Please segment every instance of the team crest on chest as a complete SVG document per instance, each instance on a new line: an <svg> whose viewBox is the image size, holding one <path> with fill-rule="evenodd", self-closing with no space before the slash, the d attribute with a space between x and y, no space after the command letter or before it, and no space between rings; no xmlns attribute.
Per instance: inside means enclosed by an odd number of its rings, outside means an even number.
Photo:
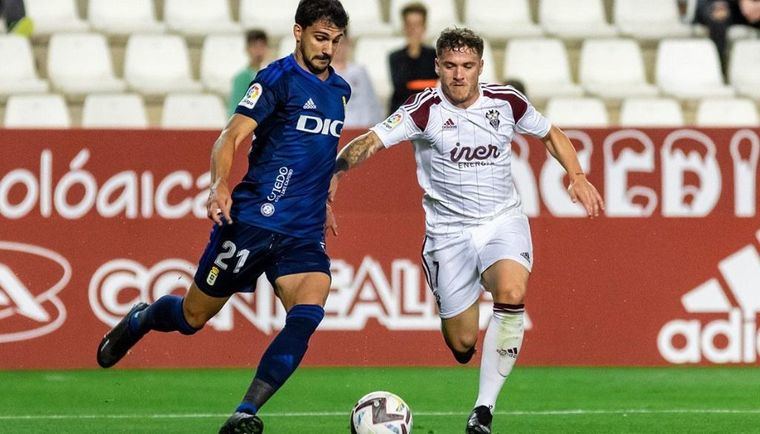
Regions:
<svg viewBox="0 0 760 434"><path fill-rule="evenodd" d="M487 111L485 116L488 120L490 124L494 129L498 130L499 124L500 126L499 114L498 110L494 109Z"/></svg>

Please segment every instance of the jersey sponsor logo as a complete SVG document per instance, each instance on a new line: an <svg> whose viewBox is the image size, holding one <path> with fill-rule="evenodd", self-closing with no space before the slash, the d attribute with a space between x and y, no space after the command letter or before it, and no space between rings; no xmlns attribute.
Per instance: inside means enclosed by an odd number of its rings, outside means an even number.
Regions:
<svg viewBox="0 0 760 434"><path fill-rule="evenodd" d="M291 178L294 171L285 166L279 168L278 173L276 177L271 191L267 198L270 202L277 202L284 196L286 192Z"/></svg>
<svg viewBox="0 0 760 434"><path fill-rule="evenodd" d="M329 135L336 137L340 137L343 125L343 121L328 119L323 119L315 116L305 115L301 115L298 120L296 128L299 131L316 134Z"/></svg>
<svg viewBox="0 0 760 434"><path fill-rule="evenodd" d="M381 124L385 129L390 131L399 125L403 119L403 114L400 112L396 112L390 116Z"/></svg>
<svg viewBox="0 0 760 434"><path fill-rule="evenodd" d="M60 328L66 319L66 308L57 295L69 282L72 274L71 264L62 256L51 250L33 245L0 241L0 343L30 340L51 333ZM52 283L49 279L40 280L37 276L57 276L61 273L57 280Z"/></svg>
<svg viewBox="0 0 760 434"><path fill-rule="evenodd" d="M240 101L239 105L245 107L249 109L253 109L260 97L262 93L263 89L260 83L254 83L248 90L244 98Z"/></svg>
<svg viewBox="0 0 760 434"><path fill-rule="evenodd" d="M263 203L260 209L261 214L265 217L269 217L273 215L275 211L275 206L271 203Z"/></svg>
<svg viewBox="0 0 760 434"><path fill-rule="evenodd" d="M500 123L499 117L499 113L497 110L493 109L486 112L486 117L488 120L490 124L494 129L498 130Z"/></svg>
<svg viewBox="0 0 760 434"><path fill-rule="evenodd" d="M748 245L718 262L718 269L728 288L724 287L719 279L714 277L697 286L682 296L681 301L685 311L692 315L709 315L710 321L695 319L675 319L665 324L658 335L657 346L663 358L672 363L699 363L704 359L712 363L720 364L731 363L746 363L755 364L758 358L760 335L757 324L757 316L760 311L760 255L754 245ZM726 319L713 319L717 313L726 315ZM732 298L739 307L733 305ZM756 235L760 241L760 232Z"/></svg>
<svg viewBox="0 0 760 434"><path fill-rule="evenodd" d="M475 165L491 165L494 163L485 161L501 156L497 146L492 145L472 147L466 146L461 146L461 143L457 143L455 147L450 150L449 154L450 160L455 163L459 163L459 168L468 167Z"/></svg>

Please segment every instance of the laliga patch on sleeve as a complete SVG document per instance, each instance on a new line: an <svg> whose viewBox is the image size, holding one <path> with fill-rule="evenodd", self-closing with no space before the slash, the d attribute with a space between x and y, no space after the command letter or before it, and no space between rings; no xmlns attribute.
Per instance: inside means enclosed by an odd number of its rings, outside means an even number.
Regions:
<svg viewBox="0 0 760 434"><path fill-rule="evenodd" d="M403 119L403 114L401 111L397 111L386 119L381 125L387 130L392 130L400 124Z"/></svg>
<svg viewBox="0 0 760 434"><path fill-rule="evenodd" d="M262 93L263 89L260 83L254 83L248 90L244 98L240 101L239 105L245 107L252 110L259 99Z"/></svg>

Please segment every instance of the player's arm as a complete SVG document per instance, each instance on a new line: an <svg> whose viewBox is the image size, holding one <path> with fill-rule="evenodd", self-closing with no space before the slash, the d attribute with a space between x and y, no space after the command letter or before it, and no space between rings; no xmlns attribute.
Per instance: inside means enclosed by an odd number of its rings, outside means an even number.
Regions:
<svg viewBox="0 0 760 434"><path fill-rule="evenodd" d="M207 216L217 224L222 225L222 215L228 223L233 223L230 214L232 202L228 180L235 152L240 144L248 138L257 126L256 121L249 117L235 113L230 119L213 146L211 157L211 166L210 170L211 182L209 197L207 203Z"/></svg>
<svg viewBox="0 0 760 434"><path fill-rule="evenodd" d="M585 174L582 169L574 147L569 139L561 129L553 125L546 136L542 139L548 151L565 169L570 179L570 184L568 188L568 192L574 202L580 201L585 208L589 216L594 217L599 215L599 211L604 209L604 202L595 187L586 178Z"/></svg>
<svg viewBox="0 0 760 434"><path fill-rule="evenodd" d="M379 136L375 132L371 130L355 138L341 150L337 157L335 171L331 181L329 193L329 202L334 201L337 185L340 178L349 170L355 167L379 151L385 148Z"/></svg>

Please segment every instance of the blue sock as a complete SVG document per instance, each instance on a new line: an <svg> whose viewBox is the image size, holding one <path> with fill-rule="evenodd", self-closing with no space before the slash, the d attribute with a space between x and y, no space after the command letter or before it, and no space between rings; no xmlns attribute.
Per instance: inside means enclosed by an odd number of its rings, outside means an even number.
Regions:
<svg viewBox="0 0 760 434"><path fill-rule="evenodd" d="M254 414L285 382L297 368L306 352L310 338L324 317L324 309L317 305L296 305L287 314L285 326L271 343L263 355L255 375L254 379L237 411Z"/></svg>
<svg viewBox="0 0 760 434"><path fill-rule="evenodd" d="M185 318L183 311L183 297L171 295L165 295L157 300L147 308L138 312L129 319L129 327L132 332L140 334L144 334L151 330L155 330L165 332L178 331L183 334L187 335L191 335L195 333L199 330L191 326Z"/></svg>

